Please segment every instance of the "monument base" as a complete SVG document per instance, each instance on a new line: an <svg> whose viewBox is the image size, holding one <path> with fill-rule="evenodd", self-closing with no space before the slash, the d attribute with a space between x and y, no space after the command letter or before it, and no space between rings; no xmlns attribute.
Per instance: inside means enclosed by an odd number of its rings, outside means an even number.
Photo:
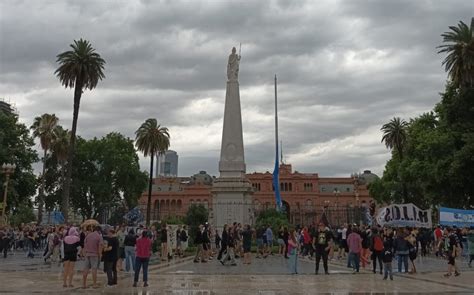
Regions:
<svg viewBox="0 0 474 295"><path fill-rule="evenodd" d="M211 224L222 233L223 224L233 224L234 222L253 225L254 221L252 201L253 190L250 182L244 178L217 178L213 184L212 191L212 213L210 217Z"/></svg>

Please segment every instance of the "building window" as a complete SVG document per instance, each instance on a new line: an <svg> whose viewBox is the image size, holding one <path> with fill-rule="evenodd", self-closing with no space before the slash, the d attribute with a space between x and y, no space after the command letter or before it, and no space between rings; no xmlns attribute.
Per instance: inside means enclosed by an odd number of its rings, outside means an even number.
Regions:
<svg viewBox="0 0 474 295"><path fill-rule="evenodd" d="M346 189L347 192L350 192L350 188L348 186Z"/></svg>
<svg viewBox="0 0 474 295"><path fill-rule="evenodd" d="M304 191L312 191L313 189L313 184L311 183L304 183Z"/></svg>
<svg viewBox="0 0 474 295"><path fill-rule="evenodd" d="M289 191L292 191L292 183L289 183Z"/></svg>
<svg viewBox="0 0 474 295"><path fill-rule="evenodd" d="M325 186L324 188L323 186L321 189L321 192L325 192L326 190Z"/></svg>
<svg viewBox="0 0 474 295"><path fill-rule="evenodd" d="M259 183L252 183L252 187L253 187L255 191L261 191L261 184Z"/></svg>

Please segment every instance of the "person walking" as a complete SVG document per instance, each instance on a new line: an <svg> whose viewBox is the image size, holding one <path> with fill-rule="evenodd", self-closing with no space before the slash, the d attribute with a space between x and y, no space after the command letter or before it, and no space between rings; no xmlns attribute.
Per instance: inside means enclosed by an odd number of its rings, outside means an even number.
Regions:
<svg viewBox="0 0 474 295"><path fill-rule="evenodd" d="M247 224L246 226L245 224L244 230L242 233L242 241L243 251L244 255L243 264L251 264L251 251L252 237L253 233L250 227L251 226Z"/></svg>
<svg viewBox="0 0 474 295"><path fill-rule="evenodd" d="M384 244L383 240L378 231L379 230L375 228L373 229L372 230L372 235L370 241L370 248L372 252L371 256L373 265L373 271L374 275L376 273L377 265L377 259L379 263L380 273L382 275L383 265L384 248Z"/></svg>
<svg viewBox="0 0 474 295"><path fill-rule="evenodd" d="M318 275L319 269L319 265L322 257L324 270L326 275L329 275L328 268L328 256L330 248L330 244L332 240L332 236L330 232L326 230L324 223L320 222L318 226L318 230L314 233L313 240L313 247L315 251L316 260L315 269L315 274Z"/></svg>
<svg viewBox="0 0 474 295"><path fill-rule="evenodd" d="M418 247L418 239L417 241L418 230L414 229L413 230L407 238L409 250L409 257L412 267L412 268L409 272L409 273L416 274L416 270L415 261L417 257Z"/></svg>
<svg viewBox="0 0 474 295"><path fill-rule="evenodd" d="M75 270L74 271L75 265L76 260L77 262L78 248L80 245L79 231L75 227L71 227L68 232L67 236L65 237L63 242L64 248L64 253L63 266L64 270L63 279L63 287L73 288L72 282Z"/></svg>
<svg viewBox="0 0 474 295"><path fill-rule="evenodd" d="M161 260L163 261L167 261L168 259L168 235L167 226L165 222L164 224L162 224L160 233L161 251Z"/></svg>
<svg viewBox="0 0 474 295"><path fill-rule="evenodd" d="M267 255L273 255L273 232L270 225L268 225L266 230L265 232L267 251ZM287 255L285 249L285 256Z"/></svg>
<svg viewBox="0 0 474 295"><path fill-rule="evenodd" d="M97 269L99 265L101 259L103 244L103 239L99 232L101 229L99 225L93 231L91 227L89 227L84 242L84 248L82 249L82 253L85 260L83 274L83 289L87 288L87 279L89 271L92 271L93 288L98 288L97 281Z"/></svg>
<svg viewBox="0 0 474 295"><path fill-rule="evenodd" d="M232 266L236 266L235 256L234 252L235 244L234 231L232 227L229 227L228 231L227 240L227 250L220 262L223 265L225 265L229 259Z"/></svg>
<svg viewBox="0 0 474 295"><path fill-rule="evenodd" d="M143 277L144 287L148 287L148 266L151 254L151 250L152 242L148 235L147 231L144 229L140 238L136 240L136 253L134 279L133 287L137 287L137 285L139 278L141 268L143 268Z"/></svg>
<svg viewBox="0 0 474 295"><path fill-rule="evenodd" d="M459 243L460 243L456 235L451 228L447 228L446 227L445 232L447 236L445 239L445 250L448 261L448 272L443 276L448 277L450 277L454 270L454 276L459 276L460 274L459 268L456 264L456 258L459 254L460 253L459 249L460 247Z"/></svg>
<svg viewBox="0 0 474 295"><path fill-rule="evenodd" d="M289 233L288 245L287 250L287 254L289 259L288 262L289 266L290 274L296 274L298 273L297 266L297 256L298 244L295 230L291 230Z"/></svg>
<svg viewBox="0 0 474 295"><path fill-rule="evenodd" d="M127 234L123 226L120 226L116 234L119 244L118 252L117 269L119 271L124 271L123 262L123 261L125 258L125 248L124 241Z"/></svg>
<svg viewBox="0 0 474 295"><path fill-rule="evenodd" d="M204 231L204 227L203 225L199 225L199 229L196 234L196 236L194 240L197 250L196 249L196 254L194 260L195 263L203 262L207 262L204 258L205 254L204 253L204 240L203 235Z"/></svg>
<svg viewBox="0 0 474 295"><path fill-rule="evenodd" d="M130 272L130 270L134 271L135 263L135 253L136 237L135 233L133 229L130 229L127 235L124 240L125 261L125 270L126 272Z"/></svg>
<svg viewBox="0 0 474 295"><path fill-rule="evenodd" d="M347 242L349 250L349 258L351 262L351 264L353 268L353 274L358 273L359 273L360 255L361 255L362 247L362 239L359 233L359 230L355 228L348 236L347 238Z"/></svg>
<svg viewBox="0 0 474 295"><path fill-rule="evenodd" d="M221 242L221 247L217 257L218 260L221 260L223 255L227 249L228 233L228 225L226 224L225 223L223 229L222 233Z"/></svg>
<svg viewBox="0 0 474 295"><path fill-rule="evenodd" d="M284 257L287 259L289 259L288 254L288 243L290 236L290 234L287 227L284 227L283 234L283 240L285 248L284 251Z"/></svg>

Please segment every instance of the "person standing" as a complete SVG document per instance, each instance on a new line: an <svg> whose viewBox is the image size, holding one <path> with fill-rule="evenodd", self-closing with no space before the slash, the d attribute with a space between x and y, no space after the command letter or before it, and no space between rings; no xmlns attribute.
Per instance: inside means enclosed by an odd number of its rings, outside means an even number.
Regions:
<svg viewBox="0 0 474 295"><path fill-rule="evenodd" d="M243 264L251 264L251 253L252 235L253 233L250 227L251 226L247 224L246 226L245 224L244 230L242 233L242 241L243 251L244 255Z"/></svg>
<svg viewBox="0 0 474 295"><path fill-rule="evenodd" d="M166 223L164 224L162 224L160 233L161 251L161 260L164 261L168 260L168 236L167 227Z"/></svg>
<svg viewBox="0 0 474 295"><path fill-rule="evenodd" d="M63 287L73 288L72 282L75 270L74 271L75 263L77 261L78 249L80 245L80 240L78 231L76 227L71 227L68 232L67 236L65 237L63 242L64 248L64 262Z"/></svg>
<svg viewBox="0 0 474 295"><path fill-rule="evenodd" d="M284 251L284 257L287 259L289 259L288 254L288 241L290 237L290 234L287 227L284 227L283 236L283 240L285 248Z"/></svg>
<svg viewBox="0 0 474 295"><path fill-rule="evenodd" d="M349 235L347 238L347 242L349 250L349 259L353 268L353 273L359 273L359 269L360 257L362 249L362 239L359 233L359 229L354 229Z"/></svg>
<svg viewBox="0 0 474 295"><path fill-rule="evenodd" d="M287 249L287 253L289 260L288 259L290 272L292 274L296 274L298 273L297 268L297 260L298 260L297 256L298 244L295 230L291 230L291 232L289 232L289 236Z"/></svg>
<svg viewBox="0 0 474 295"><path fill-rule="evenodd" d="M267 255L273 255L272 249L273 247L273 232L270 225L268 225L265 233L267 245ZM285 251L285 255L286 257L286 253Z"/></svg>
<svg viewBox="0 0 474 295"><path fill-rule="evenodd" d="M148 267L149 261L151 254L151 250L152 242L148 235L147 230L143 230L140 238L136 242L136 252L135 267L134 280L133 287L137 287L138 282L140 273L140 269L143 268L143 277L144 287L148 287Z"/></svg>
<svg viewBox="0 0 474 295"><path fill-rule="evenodd" d="M330 248L330 243L332 240L332 236L330 232L325 229L325 223L320 222L318 226L318 230L314 233L313 240L313 247L315 251L316 259L315 274L317 275L319 271L319 265L322 257L325 274L329 275L328 268L328 256Z"/></svg>
<svg viewBox="0 0 474 295"><path fill-rule="evenodd" d="M135 263L135 254L136 236L133 229L130 229L127 236L125 237L124 241L125 261L125 268L126 272L129 272L130 270L134 271Z"/></svg>
<svg viewBox="0 0 474 295"><path fill-rule="evenodd" d="M417 229L413 229L413 230L407 238L409 249L409 257L412 267L411 271L409 272L414 274L418 271L416 271L415 261L417 257L418 247L418 241L417 239L418 231Z"/></svg>
<svg viewBox="0 0 474 295"><path fill-rule="evenodd" d="M372 231L371 242L370 248L372 252L372 256L371 254L373 265L373 271L374 275L376 273L377 265L377 259L379 262L380 274L382 274L383 264L384 248L384 244L383 240L378 231L375 227Z"/></svg>
<svg viewBox="0 0 474 295"><path fill-rule="evenodd" d="M120 226L116 234L119 243L118 247L118 251L117 270L120 271L124 271L123 265L123 261L125 258L125 249L124 242L126 235L126 234L125 230L123 226Z"/></svg>
<svg viewBox="0 0 474 295"><path fill-rule="evenodd" d="M203 225L199 225L199 228L197 232L196 231L196 236L194 240L194 244L196 245L197 251L196 249L196 254L194 260L195 263L203 262L207 262L208 261L204 261L204 257L203 238L203 232L204 228Z"/></svg>
<svg viewBox="0 0 474 295"><path fill-rule="evenodd" d="M114 230L110 228L107 235L104 239L105 241L105 245L103 249L104 254L104 269L107 275L107 286L113 286L117 284L117 268L118 254L119 242Z"/></svg>
<svg viewBox="0 0 474 295"><path fill-rule="evenodd" d="M398 229L400 230L397 230L397 237L394 242L393 249L394 247L394 255L397 255L398 265L398 272L401 273L402 271L402 265L403 263L405 269L405 273L408 273L408 263L409 247L408 242L405 238L405 237L404 233L402 229Z"/></svg>
<svg viewBox="0 0 474 295"><path fill-rule="evenodd" d="M448 259L448 272L443 276L447 277L451 276L454 269L454 273L455 277L460 275L459 268L457 267L455 259L459 253L459 241L456 235L451 228L446 228L445 231L447 236L445 240L445 247L446 255Z"/></svg>
<svg viewBox="0 0 474 295"><path fill-rule="evenodd" d="M383 279L386 280L389 275L391 281L392 279L393 281L392 265L393 255L393 242L392 235L385 236L385 240L383 244L383 255L384 271L384 275ZM375 265L375 260L374 263Z"/></svg>
<svg viewBox="0 0 474 295"><path fill-rule="evenodd" d="M97 281L97 269L99 265L101 259L103 244L103 239L99 232L101 229L99 225L93 231L91 227L85 237L84 243L84 247L82 251L85 261L83 273L83 288L87 288L87 279L89 271L92 271L93 288L98 288Z"/></svg>
<svg viewBox="0 0 474 295"><path fill-rule="evenodd" d="M474 261L474 228L471 228L468 232L466 238L467 238L467 242L469 258L468 266L471 268L472 266L472 261Z"/></svg>

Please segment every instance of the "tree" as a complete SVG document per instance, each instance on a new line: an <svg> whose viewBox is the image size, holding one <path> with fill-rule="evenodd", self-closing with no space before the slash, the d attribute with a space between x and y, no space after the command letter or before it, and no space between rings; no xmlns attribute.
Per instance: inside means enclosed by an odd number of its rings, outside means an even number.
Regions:
<svg viewBox="0 0 474 295"><path fill-rule="evenodd" d="M111 133L100 139L85 140L78 137L77 151L73 172L73 184L71 188L74 197L71 200L71 204L74 209L82 215L84 219L104 217L106 211L114 212L122 207L133 206L138 203L138 199L146 186L147 178L146 173L140 171L139 166L139 159L134 147L133 140L129 139L118 133Z"/></svg>
<svg viewBox="0 0 474 295"><path fill-rule="evenodd" d="M34 148L34 141L28 129L25 125L18 122L18 116L15 114L11 114L0 111L0 165L3 163L11 163L17 165L14 174L10 176L10 180L8 188L7 213L13 208L17 207L21 204L28 200L35 194L37 181L33 171L32 164L38 160L38 156ZM5 175L0 172L0 182L2 185L5 181ZM3 196L5 186L0 185L0 196Z"/></svg>
<svg viewBox="0 0 474 295"><path fill-rule="evenodd" d="M39 189L38 198L38 218L37 222L39 225L42 221L44 202L45 180L46 162L49 151L55 138L55 130L59 119L53 114L48 114L46 113L36 118L35 117L33 125L30 127L33 131L33 136L39 139L41 147L43 150L43 158L42 160L43 164L41 178L41 184Z"/></svg>
<svg viewBox="0 0 474 295"><path fill-rule="evenodd" d="M285 213L277 211L278 210L272 209L268 209L263 211L257 216L256 223L257 228L262 228L260 227L266 228L269 224L274 232L276 232L281 228L279 227L284 226L288 227L289 225L288 219Z"/></svg>
<svg viewBox="0 0 474 295"><path fill-rule="evenodd" d="M387 148L391 150L396 152L400 159L403 159L403 150L406 143L406 139L407 137L406 133L407 123L406 121L398 117L394 117L390 122L383 125L381 129L383 132L382 142L384 142Z"/></svg>
<svg viewBox="0 0 474 295"><path fill-rule="evenodd" d="M437 53L446 53L448 54L442 63L451 80L456 87L474 87L474 17L472 17L470 26L461 21L459 22L458 26L450 26L450 31L442 34L443 42L448 43L437 47L442 49Z"/></svg>
<svg viewBox="0 0 474 295"><path fill-rule="evenodd" d="M55 72L61 83L67 88L74 88L74 95L73 116L71 134L69 146L66 177L64 181L62 207L62 211L65 219L67 222L69 209L69 200L73 161L75 149L76 134L79 111L81 97L84 89L92 90L96 87L99 81L105 78L104 71L105 60L99 55L87 40L80 39L79 41L74 40L74 44L69 45L73 49L57 55L57 61L60 65Z"/></svg>
<svg viewBox="0 0 474 295"><path fill-rule="evenodd" d="M169 148L170 142L170 136L167 128L159 126L156 119L150 118L145 121L135 133L136 135L136 146L139 151L143 152L145 157L150 156L150 167L149 184L147 205L146 222L147 226L151 225L150 224L151 206L151 198L153 175L153 167L154 159L157 154L163 154Z"/></svg>

